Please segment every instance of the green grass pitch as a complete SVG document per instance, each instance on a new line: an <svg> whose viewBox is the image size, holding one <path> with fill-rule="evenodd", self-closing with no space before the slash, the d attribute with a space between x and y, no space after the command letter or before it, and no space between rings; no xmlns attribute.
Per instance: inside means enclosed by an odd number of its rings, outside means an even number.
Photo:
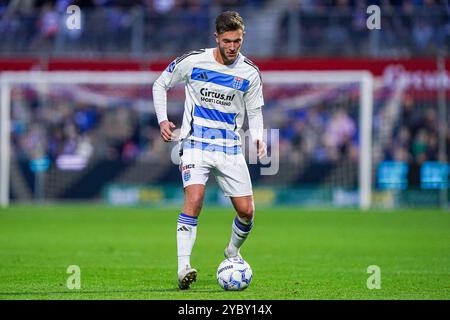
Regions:
<svg viewBox="0 0 450 320"><path fill-rule="evenodd" d="M178 291L176 277L176 222L179 212L176 208L113 208L105 206L66 205L62 206L14 206L0 211L0 299L262 299L450 299L450 213L436 210L409 210L361 212L357 210L315 210L304 208L264 208L257 209L254 229L241 251L253 270L253 281L247 290L240 292L225 292L218 285L215 278L216 269L223 258L223 249L228 242L234 213L230 208L204 208L199 220L197 240L191 261L200 274L190 291ZM81 289L67 289L67 267L77 264L81 270ZM381 274L381 289L367 289L367 280L372 274L366 270L371 265L379 266Z"/></svg>

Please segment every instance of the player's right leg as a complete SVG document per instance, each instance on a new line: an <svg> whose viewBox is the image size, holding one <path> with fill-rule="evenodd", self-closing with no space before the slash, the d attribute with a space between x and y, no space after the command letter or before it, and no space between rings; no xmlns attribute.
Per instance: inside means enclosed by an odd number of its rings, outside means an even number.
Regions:
<svg viewBox="0 0 450 320"><path fill-rule="evenodd" d="M196 281L197 275L197 271L191 267L190 259L196 238L198 217L200 213L203 201L205 190L204 184L194 184L188 186L184 189L185 195L185 199L182 213L179 216L177 224L177 243L178 265L178 280L180 290L189 289L192 282Z"/></svg>
<svg viewBox="0 0 450 320"><path fill-rule="evenodd" d="M179 216L177 226L177 243L178 265L178 283L180 289L189 289L191 285L197 279L197 271L191 267L190 259L196 238L198 217L202 207L205 190L205 185L208 179L210 169L210 165L207 158L204 157L201 150L195 149L184 149L181 158L180 166L185 196L183 210Z"/></svg>

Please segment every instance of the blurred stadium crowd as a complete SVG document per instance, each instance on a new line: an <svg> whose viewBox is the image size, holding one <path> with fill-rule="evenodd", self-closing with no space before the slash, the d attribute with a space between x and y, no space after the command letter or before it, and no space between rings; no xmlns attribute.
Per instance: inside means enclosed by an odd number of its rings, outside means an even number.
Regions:
<svg viewBox="0 0 450 320"><path fill-rule="evenodd" d="M146 0L0 0L0 32L2 39L0 46L0 55L81 56L125 56L130 55L150 58L181 54L185 51L213 45L213 19L220 10L237 8L246 20L249 35L254 40L247 45L246 52L252 56L355 56L390 57L424 55L433 55L444 47L448 49L450 32L450 10L446 0L358 0ZM381 30L367 34L366 20L367 16L366 9L369 4L378 4L381 8ZM68 30L65 25L68 15L65 10L71 4L78 4L82 11L82 30Z"/></svg>
<svg viewBox="0 0 450 320"><path fill-rule="evenodd" d="M23 161L44 157L48 157L54 162L61 155L76 155L82 157L115 160L126 162L137 160L143 161L158 158L164 161L164 150L171 146L163 143L159 133L159 128L149 103L147 110L142 110L134 104L133 99L151 99L151 93L144 88L131 90L129 97L121 97L122 102L107 101L100 104L78 100L63 90L55 88L51 95L39 95L36 90L26 87L13 89L12 106L13 144L17 159ZM305 108L283 110L283 96L287 93L276 87L266 85L265 128L280 128L280 155L282 161L294 162L299 164L310 161L318 163L338 163L344 161L358 162L359 139L358 116L359 100L349 91L344 98L333 95L326 100ZM438 123L437 108L432 98L418 98L409 94L405 94L400 104L400 112L396 118L390 139L383 150L382 160L390 160L405 161L412 164L420 164L428 160L438 160ZM170 109L172 121L181 126L183 99L176 99ZM376 105L374 119L380 118L384 110L388 107L382 100ZM104 99L108 100L107 95L114 91L118 91L117 86L103 86ZM293 89L300 95L309 89L300 86ZM83 92L88 92L93 87L86 86ZM375 136L381 129L376 127L374 132ZM446 140L450 147L450 132ZM77 86L73 86L69 89L77 91ZM350 89L338 88L342 91ZM315 88L320 91L325 89Z"/></svg>
<svg viewBox="0 0 450 320"><path fill-rule="evenodd" d="M152 157L161 155L161 150L154 150L155 145L162 144L156 122L149 123L153 118L146 113L139 112L130 107L129 103L118 104L110 103L106 106L102 104L88 103L74 99L68 99L66 95L61 92L47 96L39 95L36 90L25 87L13 89L12 101L12 138L13 148L16 152L15 156L19 162L48 157L54 164L60 155L81 157L87 160L98 159L116 160L127 162L138 158L145 159L146 155ZM106 90L118 90L115 86Z"/></svg>
<svg viewBox="0 0 450 320"><path fill-rule="evenodd" d="M56 0L0 0L0 56L11 57L31 56L48 58L68 56L102 58L106 56L137 57L148 59L168 59L192 49L213 46L213 19L220 10L238 8L246 21L248 38L242 51L251 58L308 57L363 57L386 58L433 57L450 48L450 9L446 1L424 0L359 1L353 0L292 0L287 1L265 0L82 0L78 1ZM151 88L137 86L124 90L106 86L73 86L68 90L62 87L44 93L31 86L17 86L12 92L12 141L15 159L23 163L45 157L54 165L61 156L76 156L91 162L106 160L126 164L153 161L167 163L167 154L172 146L162 142L155 116L151 111ZM359 101L356 86L345 86L330 90L326 88L294 87L287 89L265 85L265 128L280 128L280 168L279 182L306 180L294 169L313 164L333 166L351 162L354 174L359 154ZM398 160L417 165L429 160L438 160L438 110L435 96L422 96L405 92L398 104L399 112L395 115L392 127L383 141L383 115L391 105L378 96L374 106L374 160ZM69 30L65 27L66 9L71 4L78 4L83 11L82 30ZM382 11L381 30L366 32L366 9L369 4L378 4ZM283 99L316 91L321 98L317 103L299 108L287 107ZM180 87L171 99L171 120L180 126L182 117L183 91ZM163 182L178 182L179 176L163 177ZM317 167L312 179L315 183L324 167ZM391 96L395 88L378 88ZM77 99L81 96L97 96L92 101ZM450 133L446 133L447 152L450 152Z"/></svg>
<svg viewBox="0 0 450 320"><path fill-rule="evenodd" d="M440 124L437 109L432 102L422 99L415 98L411 95L406 94L402 99L401 112L396 122L392 138L384 152L384 160L402 161L409 163L422 164L426 161L440 161L439 156L439 131ZM447 132L447 152L450 147L450 132Z"/></svg>

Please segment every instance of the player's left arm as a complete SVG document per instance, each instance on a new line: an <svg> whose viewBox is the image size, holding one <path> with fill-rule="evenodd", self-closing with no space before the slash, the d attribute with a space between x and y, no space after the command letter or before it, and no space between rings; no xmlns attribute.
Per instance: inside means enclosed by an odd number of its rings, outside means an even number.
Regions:
<svg viewBox="0 0 450 320"><path fill-rule="evenodd" d="M250 133L252 142L256 144L257 150L258 158L261 159L265 157L267 153L267 148L266 144L263 140L263 121L262 108L264 104L263 94L262 89L262 81L259 73L252 82L248 90L244 96L248 120Z"/></svg>

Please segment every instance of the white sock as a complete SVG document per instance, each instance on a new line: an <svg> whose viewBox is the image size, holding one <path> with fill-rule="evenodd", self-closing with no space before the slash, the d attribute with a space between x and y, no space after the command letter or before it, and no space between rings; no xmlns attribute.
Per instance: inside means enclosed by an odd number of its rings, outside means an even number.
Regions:
<svg viewBox="0 0 450 320"><path fill-rule="evenodd" d="M178 265L178 272L183 269L190 266L190 258L192 251L194 245L196 240L197 226L197 217L192 217L182 213L179 216L177 224L177 243Z"/></svg>
<svg viewBox="0 0 450 320"><path fill-rule="evenodd" d="M249 221L242 219L238 216L236 216L233 222L232 226L232 230L231 237L228 247L228 252L233 256L237 255L241 246L245 241L253 226L253 220Z"/></svg>

